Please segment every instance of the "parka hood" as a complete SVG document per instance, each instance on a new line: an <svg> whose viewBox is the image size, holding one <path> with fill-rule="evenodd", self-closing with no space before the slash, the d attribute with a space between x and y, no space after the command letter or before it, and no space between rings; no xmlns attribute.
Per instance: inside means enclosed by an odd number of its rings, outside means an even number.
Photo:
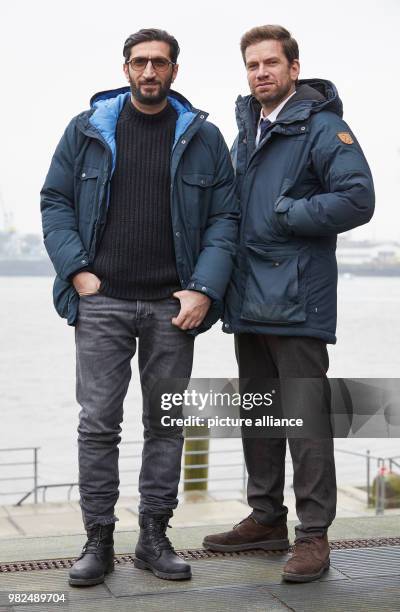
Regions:
<svg viewBox="0 0 400 612"><path fill-rule="evenodd" d="M343 115L343 105L335 86L331 81L323 79L303 79L298 81L295 95L291 98L278 115L277 122L291 123L293 121L301 121L307 118L310 114L326 110L335 113L341 118ZM255 121L260 112L261 106L259 102L255 99L253 95L238 96L236 103L237 119Z"/></svg>
<svg viewBox="0 0 400 612"><path fill-rule="evenodd" d="M95 107L97 103L103 101L103 102L110 101L116 98L122 94L126 100L126 94L130 93L130 86L123 86L125 87L98 92L91 97L90 102L90 107ZM188 111L198 112L186 98L182 94L170 89L168 99L172 98L182 106Z"/></svg>
<svg viewBox="0 0 400 612"><path fill-rule="evenodd" d="M101 91L93 95L90 101L91 110L88 120L89 124L97 130L102 136L110 148L112 153L113 163L115 167L116 146L115 141L115 131L119 115L126 101L130 95L130 87L126 87L110 90ZM188 100L176 91L169 90L168 100L177 113L178 116L176 124L174 144L185 131L195 118L200 111L207 117L207 113L194 108Z"/></svg>

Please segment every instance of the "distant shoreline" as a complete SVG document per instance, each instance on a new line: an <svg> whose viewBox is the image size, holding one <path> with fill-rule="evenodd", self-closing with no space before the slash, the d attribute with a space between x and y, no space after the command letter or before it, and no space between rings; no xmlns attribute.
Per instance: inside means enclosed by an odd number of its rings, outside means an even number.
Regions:
<svg viewBox="0 0 400 612"><path fill-rule="evenodd" d="M20 276L41 277L55 277L55 272L50 260L0 260L0 277L16 277ZM352 277L366 276L373 277L400 277L400 265L389 266L385 267L378 267L363 265L358 266L354 265L339 265L338 268L339 275L344 275Z"/></svg>
<svg viewBox="0 0 400 612"><path fill-rule="evenodd" d="M55 272L50 260L46 259L34 260L22 260L0 260L0 276L6 277L17 276L48 276L50 277L55 276Z"/></svg>

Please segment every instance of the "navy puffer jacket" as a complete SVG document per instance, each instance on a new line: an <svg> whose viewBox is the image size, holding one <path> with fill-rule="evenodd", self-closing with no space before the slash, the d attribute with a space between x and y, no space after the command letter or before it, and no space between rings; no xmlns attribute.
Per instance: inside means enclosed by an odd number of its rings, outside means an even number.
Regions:
<svg viewBox="0 0 400 612"><path fill-rule="evenodd" d="M220 131L206 120L207 113L194 109L186 99L176 92L170 91L169 101L178 114L171 158L171 212L177 268L183 288L203 292L212 299L212 305L200 328L186 332L196 334L209 328L222 315L223 299L231 274L233 259L237 244L239 208L235 194L233 169L228 150ZM91 109L80 114L70 122L54 154L41 194L41 206L45 246L57 273L53 293L55 308L61 317L65 317L70 325L76 325L79 297L71 282L72 274L92 264L106 221L110 197L110 183L115 166L116 149L115 136L117 120L130 90L126 87L117 90L102 92L91 99Z"/></svg>
<svg viewBox="0 0 400 612"><path fill-rule="evenodd" d="M295 94L286 104L259 145L255 146L256 127L261 107L251 95L237 99L237 120L239 133L232 150L241 205L240 245L231 282L227 293L224 317L224 331L316 337L330 343L336 343L337 283L336 242L338 234L368 222L374 211L374 187L369 167L356 138L342 118L342 105L335 87L329 80L300 80Z"/></svg>

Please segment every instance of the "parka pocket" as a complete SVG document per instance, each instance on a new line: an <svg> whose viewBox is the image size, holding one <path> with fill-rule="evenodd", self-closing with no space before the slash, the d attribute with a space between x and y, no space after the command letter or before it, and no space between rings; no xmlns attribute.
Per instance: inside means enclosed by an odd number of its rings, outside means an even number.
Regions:
<svg viewBox="0 0 400 612"><path fill-rule="evenodd" d="M77 173L76 180L76 196L75 200L78 211L78 219L86 222L90 222L93 216L97 191L99 187L99 175L100 173L98 168L88 167L84 167Z"/></svg>
<svg viewBox="0 0 400 612"><path fill-rule="evenodd" d="M72 283L63 280L57 275L55 278L53 286L53 302L56 310L60 317L68 319L68 323L76 318L76 305L79 298L77 293L72 284Z"/></svg>
<svg viewBox="0 0 400 612"><path fill-rule="evenodd" d="M275 247L267 247L263 245L249 244L247 248L247 276L245 292L241 314L241 318L251 321L276 324L288 325L306 321L304 269L310 256L306 247L295 250L290 250L281 246Z"/></svg>
<svg viewBox="0 0 400 612"><path fill-rule="evenodd" d="M207 174L194 173L190 174L182 174L182 179L184 186L183 196L186 214L186 219L188 226L196 228L205 227L208 217L208 212L213 192L213 188L215 184L215 179L214 174Z"/></svg>

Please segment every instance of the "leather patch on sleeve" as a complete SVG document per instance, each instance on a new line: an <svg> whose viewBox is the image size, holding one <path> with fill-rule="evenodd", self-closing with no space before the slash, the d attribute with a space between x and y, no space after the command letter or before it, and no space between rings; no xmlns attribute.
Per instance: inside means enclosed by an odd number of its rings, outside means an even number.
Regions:
<svg viewBox="0 0 400 612"><path fill-rule="evenodd" d="M338 138L345 144L346 144L350 145L354 143L354 141L350 133L346 132L341 132L337 133Z"/></svg>

